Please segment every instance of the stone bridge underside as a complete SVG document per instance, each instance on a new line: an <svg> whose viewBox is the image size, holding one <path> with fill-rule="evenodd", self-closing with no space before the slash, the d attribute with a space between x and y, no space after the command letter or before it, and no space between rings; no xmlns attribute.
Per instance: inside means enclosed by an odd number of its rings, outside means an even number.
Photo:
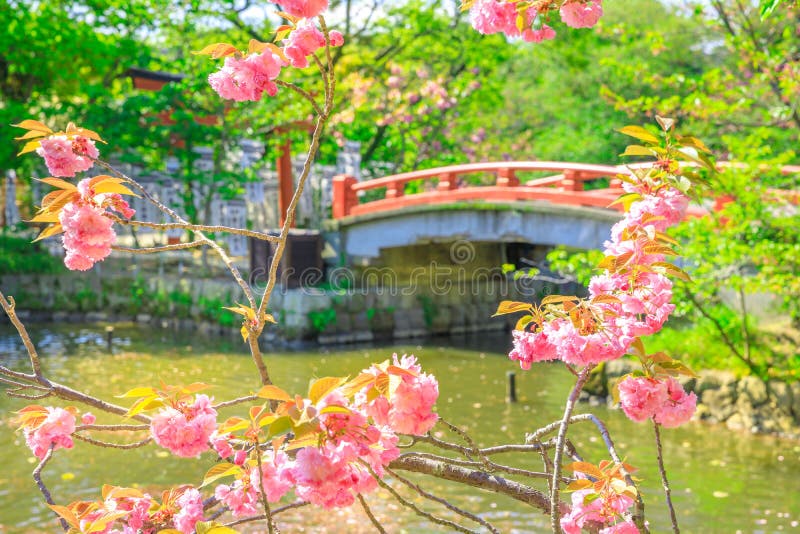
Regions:
<svg viewBox="0 0 800 534"><path fill-rule="evenodd" d="M437 204L411 207L399 210L345 217L331 222L330 230L339 230L339 251L345 253L348 259L379 257L381 248L399 247L420 244L461 240L480 242L521 242L539 245L561 245L581 249L600 249L608 238L611 226L622 216L616 211L598 208L573 206L559 206L546 202L530 202Z"/></svg>

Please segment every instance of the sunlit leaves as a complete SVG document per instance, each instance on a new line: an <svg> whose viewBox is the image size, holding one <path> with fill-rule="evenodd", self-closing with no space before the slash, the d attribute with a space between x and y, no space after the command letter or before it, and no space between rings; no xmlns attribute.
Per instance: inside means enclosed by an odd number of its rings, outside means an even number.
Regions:
<svg viewBox="0 0 800 534"><path fill-rule="evenodd" d="M259 321L256 321L256 312L253 308L237 303L236 307L223 307L223 308L239 315L242 315L245 319L244 323L240 330L244 342L248 341L250 333L250 328L258 327ZM260 317L260 324L271 323L275 323L276 321L272 315L264 313Z"/></svg>
<svg viewBox="0 0 800 534"><path fill-rule="evenodd" d="M130 407L125 416L131 418L143 412L170 405L173 406L190 398L195 394L210 387L208 384L198 382L183 386L178 386L161 384L160 388L150 387L138 387L130 390L123 394L118 396L118 398L137 398L136 402Z"/></svg>

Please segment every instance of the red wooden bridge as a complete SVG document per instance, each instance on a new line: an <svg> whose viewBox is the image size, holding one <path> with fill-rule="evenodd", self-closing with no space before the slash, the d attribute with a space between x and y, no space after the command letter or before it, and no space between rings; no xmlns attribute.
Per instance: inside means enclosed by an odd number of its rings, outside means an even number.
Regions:
<svg viewBox="0 0 800 534"><path fill-rule="evenodd" d="M361 182L350 176L341 175L334 178L333 191L333 219L341 219L346 217L399 210L413 206L471 201L508 202L519 201L544 201L559 205L607 208L622 192L620 174L629 175L632 171L626 166L613 166L563 162L537 161L516 162L477 163L435 168L399 174ZM485 174L494 175L494 184L476 186L467 184L459 178L470 174ZM368 191L386 189L383 198L362 202L358 198ZM422 180L424 191L412 194L405 194L406 183ZM522 181L518 173L553 172L551 176ZM608 185L601 188L585 188L585 183L606 177ZM781 169L784 174L800 173L800 166L788 166ZM690 215L701 215L706 211L694 205L690 210ZM618 205L613 208L621 210L622 206Z"/></svg>

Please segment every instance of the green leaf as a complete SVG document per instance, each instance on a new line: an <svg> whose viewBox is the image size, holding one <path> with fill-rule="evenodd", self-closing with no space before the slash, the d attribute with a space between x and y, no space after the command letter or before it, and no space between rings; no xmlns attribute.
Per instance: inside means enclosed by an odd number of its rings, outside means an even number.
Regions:
<svg viewBox="0 0 800 534"><path fill-rule="evenodd" d="M579 472L599 479L603 477L603 473L598 467L593 464L586 462L573 462L565 466L564 465L565 469L575 472Z"/></svg>
<svg viewBox="0 0 800 534"><path fill-rule="evenodd" d="M278 436L285 434L293 430L293 424L291 420L288 416L284 416L276 419L270 424L267 430L267 439L271 439Z"/></svg>
<svg viewBox="0 0 800 534"><path fill-rule="evenodd" d="M617 130L621 133L635 138L648 143L656 144L656 145L660 143L660 140L654 135L641 126L630 125Z"/></svg>
<svg viewBox="0 0 800 534"><path fill-rule="evenodd" d="M761 0L760 5L760 17L762 21L772 14L775 9L782 3L782 0Z"/></svg>
<svg viewBox="0 0 800 534"><path fill-rule="evenodd" d="M491 317L524 311L530 311L533 309L533 305L529 303L510 301L505 300L499 303L497 310Z"/></svg>
<svg viewBox="0 0 800 534"><path fill-rule="evenodd" d="M238 475L242 473L242 469L240 466L227 462L222 462L213 466L205 473L201 487L203 487L221 478Z"/></svg>
<svg viewBox="0 0 800 534"><path fill-rule="evenodd" d="M624 157L627 156L641 156L652 157L657 156L657 152L653 149L640 145L628 145L625 150L620 156Z"/></svg>
<svg viewBox="0 0 800 534"><path fill-rule="evenodd" d="M286 401L291 401L293 397L280 388L276 386L272 385L266 385L261 388L257 394L257 396L263 398L271 400Z"/></svg>
<svg viewBox="0 0 800 534"><path fill-rule="evenodd" d="M347 381L347 377L325 377L316 380L312 383L309 392L309 399L315 404L318 402L328 394L343 384Z"/></svg>

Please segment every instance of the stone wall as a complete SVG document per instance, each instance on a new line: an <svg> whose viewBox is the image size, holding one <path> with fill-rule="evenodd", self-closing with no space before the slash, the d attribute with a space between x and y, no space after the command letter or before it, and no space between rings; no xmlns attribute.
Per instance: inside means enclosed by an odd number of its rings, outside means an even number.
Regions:
<svg viewBox="0 0 800 534"><path fill-rule="evenodd" d="M481 281L454 282L444 290L433 291L427 286L394 286L388 289L377 287L348 290L325 290L310 288L286 289L279 286L272 295L269 311L276 317L277 325L266 328L263 340L274 342L292 342L347 343L403 339L441 334L457 334L510 329L517 317L491 317L500 301L508 299L532 300L555 291L553 285L539 281L525 285L510 283L512 274L505 279L495 277ZM93 321L134 321L167 327L237 333L241 324L239 317L222 308L245 300L239 287L232 281L169 276L139 277L104 275L94 272L57 275L7 275L0 280L4 293L15 297L20 316L27 320L64 322Z"/></svg>
<svg viewBox="0 0 800 534"><path fill-rule="evenodd" d="M733 430L743 430L755 433L768 433L800 438L800 381L789 384L775 380L766 383L757 377L749 376L738 378L730 372L715 370L699 371L699 378L681 379L687 391L694 391L698 398L698 406L695 419L712 423L721 423ZM585 388L583 398L592 402L612 402L609 393L609 386L614 380L636 368L633 363L623 360L608 362L597 369Z"/></svg>

